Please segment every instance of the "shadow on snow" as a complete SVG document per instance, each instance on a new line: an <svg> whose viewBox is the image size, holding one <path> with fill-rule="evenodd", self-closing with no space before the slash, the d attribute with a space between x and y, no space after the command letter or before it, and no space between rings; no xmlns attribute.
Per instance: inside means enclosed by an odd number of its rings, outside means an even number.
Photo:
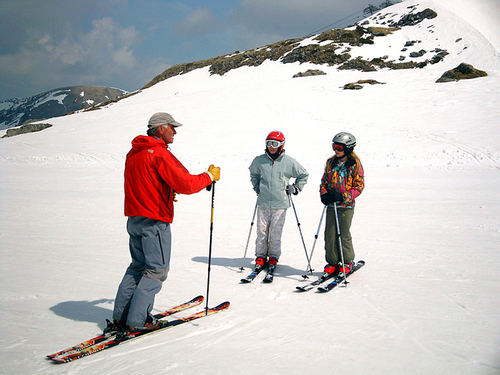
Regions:
<svg viewBox="0 0 500 375"><path fill-rule="evenodd" d="M102 329L104 329L106 325L105 319L110 317L112 314L112 309L105 308L97 305L107 303L111 303L115 300L109 299L99 299L101 300L89 301L72 301L62 302L50 308L50 310L59 316L76 321L82 321L95 323Z"/></svg>

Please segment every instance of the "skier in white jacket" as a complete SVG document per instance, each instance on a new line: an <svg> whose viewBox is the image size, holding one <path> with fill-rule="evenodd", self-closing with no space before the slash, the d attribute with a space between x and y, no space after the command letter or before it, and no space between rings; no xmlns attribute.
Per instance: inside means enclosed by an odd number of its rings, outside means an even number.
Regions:
<svg viewBox="0 0 500 375"><path fill-rule="evenodd" d="M267 136L265 153L255 158L249 167L251 183L258 196L257 203L257 233L255 254L256 258L256 268L263 267L267 262L271 265L277 265L281 253L281 238L287 210L290 206L290 194L297 195L307 182L309 174L296 160L285 154L284 145L286 140L282 132L274 131ZM290 184L290 178L295 178L294 184Z"/></svg>

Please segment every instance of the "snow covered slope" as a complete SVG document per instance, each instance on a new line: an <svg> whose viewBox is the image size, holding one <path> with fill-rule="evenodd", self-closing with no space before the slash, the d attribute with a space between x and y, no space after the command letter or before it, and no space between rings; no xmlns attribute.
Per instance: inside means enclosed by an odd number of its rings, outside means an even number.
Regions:
<svg viewBox="0 0 500 375"><path fill-rule="evenodd" d="M0 373L82 374L248 374L331 373L370 374L499 374L500 308L499 244L500 124L500 57L486 37L456 14L443 1L408 1L381 11L403 14L414 4L417 10L434 9L438 16L351 50L364 57L399 56L402 41L419 39L426 49L440 47L450 52L442 62L421 69L362 72L309 64L266 62L258 67L241 67L222 76L209 75L208 67L172 78L103 109L50 120L53 126L43 131L0 140L0 298L1 304ZM168 111L182 124L171 149L192 173L201 173L212 163L222 167L222 179L216 184L210 306L229 299L232 307L222 313L64 365L52 365L43 356L97 334L111 314L116 288L129 261L123 209L123 165L133 137L145 133L148 118L156 111ZM352 228L357 258L368 262L347 287L328 294L295 292L307 263L293 212L289 210L283 238L283 253L273 284L239 284L245 246L256 197L251 188L247 168L255 156L263 152L265 135L277 128L286 134L286 151L309 170L310 182L294 201L309 252L312 245L323 207L318 198L318 188L325 160L331 155L331 140L337 131L349 131L358 138L357 149L366 171L366 189L358 200ZM206 291L211 194L204 192L178 198L173 226L173 252L171 272L155 303L155 312ZM450 83L434 83L443 73L464 61L488 73L487 77ZM322 230L311 261L317 277L324 264ZM373 79L385 84L366 85L360 90L342 90L345 83ZM297 78L292 75L308 69L322 69L327 75ZM253 253L253 236L244 266L249 272ZM370 22L379 22L376 14Z"/></svg>
<svg viewBox="0 0 500 375"><path fill-rule="evenodd" d="M444 6L447 10L452 12L475 28L484 35L484 36L493 46L497 52L500 52L500 24L498 21L500 18L500 2L493 0L435 0L437 4Z"/></svg>

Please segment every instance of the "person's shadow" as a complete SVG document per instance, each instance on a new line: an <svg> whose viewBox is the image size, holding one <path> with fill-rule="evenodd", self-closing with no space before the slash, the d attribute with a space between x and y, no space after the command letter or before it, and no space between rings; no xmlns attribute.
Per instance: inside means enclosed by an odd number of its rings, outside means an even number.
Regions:
<svg viewBox="0 0 500 375"><path fill-rule="evenodd" d="M101 300L89 301L74 301L62 302L50 308L51 311L60 316L76 321L83 321L95 323L103 330L106 326L106 319L112 317L112 303L115 301L111 299L99 299ZM110 308L98 306L102 304L109 304Z"/></svg>
<svg viewBox="0 0 500 375"><path fill-rule="evenodd" d="M254 258L247 257L246 259L240 258L211 258L211 265L223 267L235 272L240 273L250 273L253 268L252 262ZM305 271L292 267L288 265L279 263L276 269L275 277L279 277L288 278L296 280L298 275L301 275L305 273ZM197 256L192 258L193 261L208 264L208 257L201 256Z"/></svg>

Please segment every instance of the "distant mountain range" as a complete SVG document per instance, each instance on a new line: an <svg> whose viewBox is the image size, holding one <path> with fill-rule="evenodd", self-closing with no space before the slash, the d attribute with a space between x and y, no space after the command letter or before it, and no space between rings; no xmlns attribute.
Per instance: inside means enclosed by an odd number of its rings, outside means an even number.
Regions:
<svg viewBox="0 0 500 375"><path fill-rule="evenodd" d="M15 127L30 122L56 117L62 116L89 106L104 102L114 100L127 94L127 92L123 90L115 88L94 86L74 86L56 89L27 98L15 98L4 101L0 101L0 130Z"/></svg>

